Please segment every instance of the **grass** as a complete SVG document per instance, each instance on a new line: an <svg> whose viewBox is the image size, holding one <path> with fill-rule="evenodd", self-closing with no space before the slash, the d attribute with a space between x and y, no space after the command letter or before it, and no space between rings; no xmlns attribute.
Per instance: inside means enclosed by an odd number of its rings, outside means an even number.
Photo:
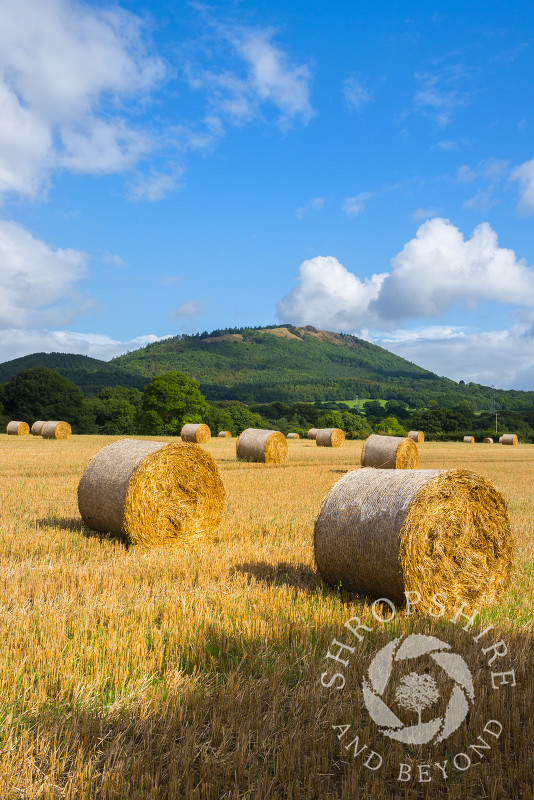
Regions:
<svg viewBox="0 0 534 800"><path fill-rule="evenodd" d="M430 443L419 445L421 468L468 467L494 482L507 498L518 543L518 567L511 590L468 633L446 620L416 620L400 612L393 624L382 625L373 618L369 602L325 587L313 568L312 531L320 500L346 471L358 465L362 442L350 441L341 449L318 448L307 440L289 442L289 462L279 466L236 462L234 440L213 440L205 447L218 462L228 495L227 515L216 537L191 549L127 548L112 537L94 535L83 527L77 511L76 487L90 456L117 437L79 436L63 442L0 436L0 470L0 621L3 645L0 652L0 798L187 800L391 798L533 799L534 692L533 658L534 544L532 525L534 494L534 444L517 447ZM361 681L376 651L393 638L414 630L440 637L465 658L474 677L476 701L466 721L438 748L410 747L385 738L371 721L362 702ZM488 718L502 721L503 733L477 765L463 772L451 768L446 779L433 767L431 782L398 782L399 763L420 764L449 760L475 742ZM351 656L343 692L321 686L321 676L331 663L325 657L334 638L350 643L344 622L355 615L371 628ZM491 623L496 627L488 641L505 640L510 651L501 669L516 669L517 686L491 689L487 659L469 636ZM373 773L331 729L341 722L351 724L353 732L384 757L384 767Z"/></svg>

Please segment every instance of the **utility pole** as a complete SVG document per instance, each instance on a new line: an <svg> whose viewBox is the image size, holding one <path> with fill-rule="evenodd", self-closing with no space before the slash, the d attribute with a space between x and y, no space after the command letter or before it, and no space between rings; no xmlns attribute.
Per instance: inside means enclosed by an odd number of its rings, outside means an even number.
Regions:
<svg viewBox="0 0 534 800"><path fill-rule="evenodd" d="M496 412L495 415L495 431L497 435L498 430L497 426L498 412Z"/></svg>
<svg viewBox="0 0 534 800"><path fill-rule="evenodd" d="M356 395L355 408L355 409L359 414L360 409L359 400L359 395Z"/></svg>

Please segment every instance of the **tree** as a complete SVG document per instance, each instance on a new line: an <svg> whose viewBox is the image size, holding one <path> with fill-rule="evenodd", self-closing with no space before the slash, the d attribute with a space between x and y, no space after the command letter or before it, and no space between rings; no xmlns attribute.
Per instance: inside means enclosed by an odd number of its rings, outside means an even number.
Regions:
<svg viewBox="0 0 534 800"><path fill-rule="evenodd" d="M378 423L378 426L383 433L387 435L400 436L406 436L406 431L399 422L396 417L392 416L387 416Z"/></svg>
<svg viewBox="0 0 534 800"><path fill-rule="evenodd" d="M439 698L439 694L435 680L431 675L412 672L401 680L399 685L395 693L395 697L398 703L405 708L414 711L418 714L418 721L421 725L422 710L434 704Z"/></svg>
<svg viewBox="0 0 534 800"><path fill-rule="evenodd" d="M149 435L160 434L178 435L185 423L200 423L209 409L205 398L200 392L198 382L189 378L180 372L171 372L154 378L144 389L141 404L141 410L136 417L136 425L138 432Z"/></svg>

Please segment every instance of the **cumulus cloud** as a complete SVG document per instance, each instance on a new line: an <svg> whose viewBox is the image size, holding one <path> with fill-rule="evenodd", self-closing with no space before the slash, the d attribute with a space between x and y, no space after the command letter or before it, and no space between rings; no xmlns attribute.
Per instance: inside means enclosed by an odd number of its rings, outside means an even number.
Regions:
<svg viewBox="0 0 534 800"><path fill-rule="evenodd" d="M2 124L0 128L0 195L11 192L34 197L45 185L52 169L62 168L81 173L102 174L127 170L154 147L151 137L130 122L121 103L125 99L146 94L165 74L162 61L147 54L142 41L141 20L119 7L107 8L87 5L76 0L17 0L0 0L0 104Z"/></svg>
<svg viewBox="0 0 534 800"><path fill-rule="evenodd" d="M526 162L514 169L511 175L512 180L518 181L520 188L520 208L529 213L534 213L534 159Z"/></svg>
<svg viewBox="0 0 534 800"><path fill-rule="evenodd" d="M522 260L518 260L513 250L499 247L496 233L487 222L479 225L468 240L449 220L434 218L421 225L416 235L392 261L392 272L376 274L362 281L332 257L318 257L305 261L300 267L297 286L278 303L277 316L282 321L353 331L369 328L376 330L392 330L405 320L422 317L437 318L454 305L468 301L471 308L485 301L534 307L534 270Z"/></svg>
<svg viewBox="0 0 534 800"><path fill-rule="evenodd" d="M144 335L125 341L116 340L104 335L88 333L81 333L59 330L23 330L14 328L3 331L1 351L2 361L12 360L36 352L60 352L86 355L104 360L108 360L114 357L169 337L159 337L152 334Z"/></svg>
<svg viewBox="0 0 534 800"><path fill-rule="evenodd" d="M81 297L74 289L74 283L85 276L88 254L72 249L54 249L36 238L18 223L0 220L0 284L2 288L0 295L0 330L12 327L23 328L38 325L50 325L65 324L87 308L90 302Z"/></svg>

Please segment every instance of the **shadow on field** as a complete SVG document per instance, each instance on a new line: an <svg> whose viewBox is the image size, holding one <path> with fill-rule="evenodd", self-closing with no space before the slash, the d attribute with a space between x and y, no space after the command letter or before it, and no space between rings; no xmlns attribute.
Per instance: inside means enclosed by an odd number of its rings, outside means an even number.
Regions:
<svg viewBox="0 0 534 800"><path fill-rule="evenodd" d="M36 527L43 529L55 529L81 533L85 538L92 539L98 539L99 541L114 542L120 544L127 550L130 546L128 540L121 536L113 533L99 532L88 529L80 518L50 516L36 520Z"/></svg>
<svg viewBox="0 0 534 800"><path fill-rule="evenodd" d="M309 567L302 565L297 567L285 562L281 562L275 565L263 562L247 562L242 564L236 565L235 570L259 581L261 581L271 586L283 585L284 584L310 591L314 591L324 585L320 576Z"/></svg>

